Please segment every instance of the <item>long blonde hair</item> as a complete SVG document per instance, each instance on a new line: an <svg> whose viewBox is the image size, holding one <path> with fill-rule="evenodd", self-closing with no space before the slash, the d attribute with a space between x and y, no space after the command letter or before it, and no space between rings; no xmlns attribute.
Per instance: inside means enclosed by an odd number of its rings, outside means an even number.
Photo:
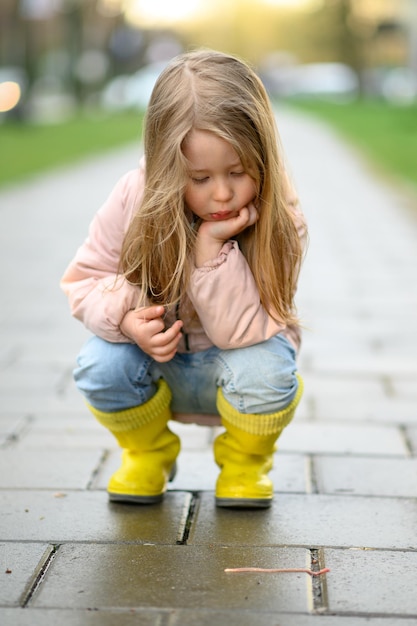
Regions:
<svg viewBox="0 0 417 626"><path fill-rule="evenodd" d="M211 50L200 50L179 55L172 60L160 75L154 87L145 118L144 145L146 169L146 181L144 195L124 239L119 267L129 281L140 286L148 301L169 306L178 303L185 293L193 264L193 251L196 233L184 202L184 192L188 177L187 163L182 151L184 141L192 129L207 130L231 143L240 158L243 166L255 178L257 189L256 203L260 219L236 238L252 272L259 290L261 302L273 317L288 323L295 321L293 298L300 266L302 251L294 220L286 201L286 174L279 152L279 142L273 110L262 82L248 65L235 57Z"/></svg>

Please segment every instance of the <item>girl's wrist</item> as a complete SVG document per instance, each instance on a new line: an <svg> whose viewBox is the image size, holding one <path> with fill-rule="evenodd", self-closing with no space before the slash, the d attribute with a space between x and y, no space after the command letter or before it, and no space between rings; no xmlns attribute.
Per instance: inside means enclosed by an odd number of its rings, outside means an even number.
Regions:
<svg viewBox="0 0 417 626"><path fill-rule="evenodd" d="M131 335L131 328L132 324L130 323L132 319L132 314L134 313L134 309L131 309L125 314L120 323L119 326L121 333L129 339L133 341L133 337Z"/></svg>
<svg viewBox="0 0 417 626"><path fill-rule="evenodd" d="M195 264L197 268L201 267L208 261L215 259L219 254L225 242L208 237L197 237L195 252Z"/></svg>

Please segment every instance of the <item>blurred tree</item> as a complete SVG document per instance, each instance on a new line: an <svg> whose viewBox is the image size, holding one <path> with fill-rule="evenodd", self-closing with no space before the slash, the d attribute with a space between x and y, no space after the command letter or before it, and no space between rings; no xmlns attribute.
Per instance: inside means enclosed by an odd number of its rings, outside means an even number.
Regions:
<svg viewBox="0 0 417 626"><path fill-rule="evenodd" d="M24 60L24 30L22 22L20 18L19 4L18 0L2 0L0 3L0 66L12 66L21 67Z"/></svg>
<svg viewBox="0 0 417 626"><path fill-rule="evenodd" d="M352 67L357 73L360 79L365 69L366 61L364 54L364 47L366 40L366 34L358 17L353 11L352 0L323 0L322 8L317 11L310 22L310 35L308 43L318 61L336 61Z"/></svg>
<svg viewBox="0 0 417 626"><path fill-rule="evenodd" d="M381 61L380 52L388 50L387 35L378 34L378 22L389 1L391 14L387 18L393 22L397 19L406 1L417 7L417 0L313 0L308 3L286 5L258 0L211 0L205 6L202 16L194 20L173 25L171 30L186 48L200 46L212 47L238 54L259 66L267 55L277 52L302 63L321 62L341 62L353 67L361 79L367 66ZM54 64L45 62L45 57L66 58L66 63L55 63L55 74L81 100L100 87L98 70L91 69L95 59L102 59L102 81L116 73L132 73L148 61L147 52L153 41L165 33L154 27L149 29L143 24L128 24L124 11L127 4L120 0L0 0L0 65L15 65L24 67L31 83ZM416 65L417 54L412 51L409 64ZM398 50L398 30L395 45L395 55Z"/></svg>
<svg viewBox="0 0 417 626"><path fill-rule="evenodd" d="M408 13L409 37L408 65L411 71L417 79L417 2L414 0L409 0L407 8Z"/></svg>

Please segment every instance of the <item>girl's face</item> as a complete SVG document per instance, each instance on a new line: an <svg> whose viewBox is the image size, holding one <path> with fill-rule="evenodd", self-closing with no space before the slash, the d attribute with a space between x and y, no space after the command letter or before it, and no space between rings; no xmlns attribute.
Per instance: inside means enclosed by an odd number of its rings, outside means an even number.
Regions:
<svg viewBox="0 0 417 626"><path fill-rule="evenodd" d="M244 169L237 153L230 143L208 131L193 129L185 141L183 148L183 153L189 163L189 177L185 192L185 204L196 216L205 221L225 220L236 216L242 208L248 205L256 197L256 182Z"/></svg>

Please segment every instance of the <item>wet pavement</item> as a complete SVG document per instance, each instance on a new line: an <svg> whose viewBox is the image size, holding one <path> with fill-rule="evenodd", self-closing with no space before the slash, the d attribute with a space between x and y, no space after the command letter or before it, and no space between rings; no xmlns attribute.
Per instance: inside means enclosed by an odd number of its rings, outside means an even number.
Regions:
<svg viewBox="0 0 417 626"><path fill-rule="evenodd" d="M80 323L70 318L67 302L58 285L63 270L86 234L91 218L120 175L137 164L140 148L130 147L3 189L0 194L1 243L0 408L0 624L7 626L216 625L223 626L409 626L417 621L417 198L382 176L324 125L280 110L278 120L291 171L310 227L310 244L299 287L298 304L305 328L299 366L307 388L294 421L281 437L272 475L277 493L271 510L237 511L214 508L214 490L217 471L211 450L216 428L173 423L183 442L178 474L162 504L142 507L108 503L106 481L118 465L120 453L111 435L93 420L75 388L71 373L79 347L88 335ZM228 573L223 570L238 567L331 569L328 574L314 577L304 573Z"/></svg>

